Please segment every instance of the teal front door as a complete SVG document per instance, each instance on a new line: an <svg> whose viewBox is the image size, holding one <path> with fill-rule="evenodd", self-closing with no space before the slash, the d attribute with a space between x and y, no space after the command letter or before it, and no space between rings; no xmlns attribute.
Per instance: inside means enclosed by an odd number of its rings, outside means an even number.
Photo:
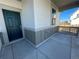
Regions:
<svg viewBox="0 0 79 59"><path fill-rule="evenodd" d="M20 14L21 13L17 12L6 10L3 9L3 13L5 22L8 35L9 39L9 41L13 41L19 39L23 37L22 32L22 28L21 21Z"/></svg>

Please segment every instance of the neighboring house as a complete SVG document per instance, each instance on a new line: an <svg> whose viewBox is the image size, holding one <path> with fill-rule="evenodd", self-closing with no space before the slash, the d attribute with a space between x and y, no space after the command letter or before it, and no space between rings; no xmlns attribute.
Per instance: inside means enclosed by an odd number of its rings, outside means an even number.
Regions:
<svg viewBox="0 0 79 59"><path fill-rule="evenodd" d="M73 26L79 26L79 9L75 11L70 18L70 24Z"/></svg>

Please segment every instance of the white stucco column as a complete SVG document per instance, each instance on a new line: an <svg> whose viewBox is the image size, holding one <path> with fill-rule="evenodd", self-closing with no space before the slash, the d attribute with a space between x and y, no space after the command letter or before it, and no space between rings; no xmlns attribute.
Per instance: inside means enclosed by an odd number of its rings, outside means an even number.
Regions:
<svg viewBox="0 0 79 59"><path fill-rule="evenodd" d="M56 22L56 25L59 26L60 22L60 13L58 9L56 12L56 16L57 14L56 19L57 17Z"/></svg>
<svg viewBox="0 0 79 59"><path fill-rule="evenodd" d="M56 23L58 26L59 14L59 13L56 6L54 4L50 4L53 3L49 0L23 0L23 5L22 18L24 20L22 20L24 24L22 25L26 28L29 28L35 30L39 30L37 29L49 27L51 26L51 19L52 21L51 16L52 11L51 13L53 7L54 8L56 9L57 19Z"/></svg>
<svg viewBox="0 0 79 59"><path fill-rule="evenodd" d="M22 0L22 4L23 8L22 11L21 15L22 13L22 18L23 28L32 29L30 30L35 30L35 17L34 13L35 15L34 8L34 0Z"/></svg>

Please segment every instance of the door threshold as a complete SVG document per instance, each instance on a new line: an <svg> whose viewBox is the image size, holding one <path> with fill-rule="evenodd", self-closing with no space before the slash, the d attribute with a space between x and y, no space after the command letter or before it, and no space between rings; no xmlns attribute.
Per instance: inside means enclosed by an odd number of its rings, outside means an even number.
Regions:
<svg viewBox="0 0 79 59"><path fill-rule="evenodd" d="M5 47L11 45L20 41L24 39L25 38L22 38L18 39L8 43L8 44L5 45Z"/></svg>

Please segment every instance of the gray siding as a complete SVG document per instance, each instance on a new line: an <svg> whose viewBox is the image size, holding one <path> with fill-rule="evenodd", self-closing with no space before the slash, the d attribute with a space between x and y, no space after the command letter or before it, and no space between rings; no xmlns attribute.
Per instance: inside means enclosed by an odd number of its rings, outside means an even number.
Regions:
<svg viewBox="0 0 79 59"><path fill-rule="evenodd" d="M50 28L38 31L33 31L25 29L24 31L25 35L25 39L26 38L30 41L35 45L38 45L39 44L50 37L52 35L57 32L58 32L58 27L52 27L54 28Z"/></svg>
<svg viewBox="0 0 79 59"><path fill-rule="evenodd" d="M26 38L34 44L36 44L35 37L35 32L30 30L24 29L25 38Z"/></svg>

